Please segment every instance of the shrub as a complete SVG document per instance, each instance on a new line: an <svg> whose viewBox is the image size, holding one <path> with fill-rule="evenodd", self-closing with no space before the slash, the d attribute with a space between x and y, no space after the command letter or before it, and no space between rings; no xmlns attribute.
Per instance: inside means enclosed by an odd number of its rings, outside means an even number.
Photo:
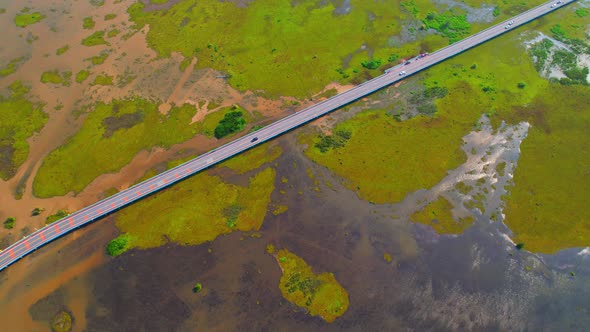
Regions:
<svg viewBox="0 0 590 332"><path fill-rule="evenodd" d="M242 111L233 111L226 113L223 119L219 123L216 127L214 131L214 136L218 139L242 130L245 127L246 121L243 117Z"/></svg>
<svg viewBox="0 0 590 332"><path fill-rule="evenodd" d="M518 88L522 89L525 88L526 85L525 82L520 82L517 84Z"/></svg>
<svg viewBox="0 0 590 332"><path fill-rule="evenodd" d="M56 214L51 215L46 218L46 224L50 224L67 216L68 214L69 216L69 211L65 209L59 209Z"/></svg>
<svg viewBox="0 0 590 332"><path fill-rule="evenodd" d="M128 249L129 240L129 236L125 234L123 234L112 240L107 244L106 250L107 254L113 257L120 255Z"/></svg>
<svg viewBox="0 0 590 332"><path fill-rule="evenodd" d="M201 291L202 289L202 284L200 283L196 283L193 288L194 289L192 289L194 293L197 293Z"/></svg>
<svg viewBox="0 0 590 332"><path fill-rule="evenodd" d="M4 228L6 229L10 229L14 228L16 220L16 218L14 217L8 217L4 222Z"/></svg>
<svg viewBox="0 0 590 332"><path fill-rule="evenodd" d="M382 63L381 59L371 59L373 60L369 60L363 61L361 62L361 66L367 69L373 70L376 69L380 67Z"/></svg>

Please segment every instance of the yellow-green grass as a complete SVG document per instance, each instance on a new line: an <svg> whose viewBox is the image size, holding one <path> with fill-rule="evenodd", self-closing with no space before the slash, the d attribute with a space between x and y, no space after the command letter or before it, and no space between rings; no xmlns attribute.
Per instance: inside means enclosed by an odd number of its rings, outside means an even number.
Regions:
<svg viewBox="0 0 590 332"><path fill-rule="evenodd" d="M279 285L282 295L290 302L300 307L304 308L313 316L319 316L327 322L332 322L347 311L349 304L348 292L340 285L332 273L324 272L320 274L315 274L310 266L301 258L285 249L281 249L275 255L283 273Z"/></svg>
<svg viewBox="0 0 590 332"><path fill-rule="evenodd" d="M234 170L240 174L244 173L253 169L256 169L267 163L272 162L282 154L282 150L279 145L271 143L264 143L244 153L229 159L221 163L218 167L227 167Z"/></svg>
<svg viewBox="0 0 590 332"><path fill-rule="evenodd" d="M56 84L60 84L64 86L69 86L71 83L71 78L72 74L71 71L68 71L60 73L58 70L54 70L50 71L47 71L42 73L40 80L41 82L46 84L49 83Z"/></svg>
<svg viewBox="0 0 590 332"><path fill-rule="evenodd" d="M168 2L170 0L150 0L151 3L156 4L164 4Z"/></svg>
<svg viewBox="0 0 590 332"><path fill-rule="evenodd" d="M76 78L75 79L77 83L81 83L85 81L90 75L91 73L87 70L81 70L76 74Z"/></svg>
<svg viewBox="0 0 590 332"><path fill-rule="evenodd" d="M82 45L87 46L94 46L103 44L110 45L104 40L104 36L105 32L101 30L102 31L97 31L82 40Z"/></svg>
<svg viewBox="0 0 590 332"><path fill-rule="evenodd" d="M400 49L388 46L388 39L400 31L400 9L394 2L352 1L352 12L346 15L333 15L334 7L329 1L323 8L313 1L302 1L295 5L288 1L263 0L251 3L245 8L240 8L229 2L180 2L163 12L157 11L143 12L144 5L139 3L133 5L128 9L132 19L139 27L149 23L148 43L162 56L168 56L174 51L178 51L188 58L196 54L199 58L198 67L211 67L231 73L230 84L242 90L250 89L255 90L262 89L272 96L284 95L309 96L320 90L331 81L349 82L355 77L364 77L368 71L361 67L360 62L369 59L368 50L375 50L374 57L386 60L391 53L399 53L403 56L415 53L421 48L418 42ZM343 68L345 58L359 50L364 43L369 49L360 52L352 60L349 68ZM367 12L378 13L372 21ZM326 26L337 27L325 33ZM187 24L180 28L181 22L188 20ZM344 69L343 75L335 70ZM359 73L352 75L355 68ZM376 69L373 74L380 73Z"/></svg>
<svg viewBox="0 0 590 332"><path fill-rule="evenodd" d="M461 138L472 126L473 121L480 116L473 106L477 103L477 99L472 99L469 105L455 109L452 114L443 110L435 117L418 116L403 122L397 121L385 111L365 111L358 114L351 119L336 125L335 130L349 130L352 134L350 139L341 147L323 153L314 145L320 141L320 136L303 136L301 140L309 145L304 154L316 162L327 167L346 180L347 187L357 191L360 197L366 200L378 203L398 202L409 193L422 188L429 188L440 181L449 169L455 168L466 160L466 156L461 150ZM471 90L464 86L466 94L471 95Z"/></svg>
<svg viewBox="0 0 590 332"><path fill-rule="evenodd" d="M242 108L238 105L233 105L235 106L226 107L206 115L203 120L202 130L205 135L209 137L213 137L215 129L219 123L224 117L227 113L237 111L241 111L247 124L252 121L252 117L250 113ZM230 137L236 134L234 134L227 136Z"/></svg>
<svg viewBox="0 0 590 332"><path fill-rule="evenodd" d="M34 180L33 186L34 194L38 197L62 196L71 191L78 193L99 175L119 171L124 165L128 164L135 155L142 150L148 150L156 146L167 148L174 144L185 141L194 136L199 130L199 124L189 125L195 112L194 107L188 104L180 107L173 107L167 116L161 114L154 103L140 99L133 100L117 100L107 104L99 103L86 119L80 130L63 145L49 154L44 160Z"/></svg>
<svg viewBox="0 0 590 332"><path fill-rule="evenodd" d="M14 19L16 26L23 28L29 25L31 25L39 22L46 17L46 16L42 14L39 12L34 12L32 13L21 13L16 15Z"/></svg>
<svg viewBox="0 0 590 332"><path fill-rule="evenodd" d="M451 210L453 206L446 198L439 196L436 200L430 203L421 210L411 215L411 220L420 223L431 226L436 232L444 234L460 234L473 223L474 219L470 216L456 220L453 217Z"/></svg>
<svg viewBox="0 0 590 332"><path fill-rule="evenodd" d="M48 224L50 224L63 218L69 215L70 214L68 210L64 209L59 209L55 214L49 215L46 219L45 223Z"/></svg>
<svg viewBox="0 0 590 332"><path fill-rule="evenodd" d="M109 86L114 84L113 81L113 76L108 75L104 74L106 75L97 75L92 85L98 85Z"/></svg>
<svg viewBox="0 0 590 332"><path fill-rule="evenodd" d="M117 15L113 13L109 13L110 14L106 14L104 17L105 22L106 21L111 20L117 17Z"/></svg>
<svg viewBox="0 0 590 332"><path fill-rule="evenodd" d="M9 86L10 93L6 98L0 94L0 178L7 180L13 176L18 168L27 158L29 151L29 146L27 139L35 133L40 131L48 119L47 114L43 112L43 105L39 103L34 103L27 100L26 95L29 91L29 87L24 86L20 81L16 81Z"/></svg>
<svg viewBox="0 0 590 332"><path fill-rule="evenodd" d="M56 51L56 55L61 55L65 53L69 50L69 45L64 45L64 46L57 49Z"/></svg>
<svg viewBox="0 0 590 332"><path fill-rule="evenodd" d="M83 29L93 29L95 25L95 22L92 17L85 17L83 20Z"/></svg>
<svg viewBox="0 0 590 332"><path fill-rule="evenodd" d="M269 167L259 172L251 178L247 187L224 183L219 177L201 173L189 178L169 189L142 200L118 213L116 217L116 224L126 239L124 247L118 253L134 248L146 249L160 246L169 241L178 243L182 245L196 245L211 241L221 235L236 231L244 231L259 230L266 214L271 194L274 189L275 170Z"/></svg>
<svg viewBox="0 0 590 332"><path fill-rule="evenodd" d="M565 87L556 85L538 96L529 106L517 111L523 117L529 117L533 124L526 139L521 144L521 153L514 176L514 186L510 188L505 211L505 221L514 233L516 242L526 244L526 249L534 252L551 253L570 247L584 247L590 245L590 210L587 205L590 200L590 151L588 147L590 140L590 91L588 87L575 86Z"/></svg>
<svg viewBox="0 0 590 332"><path fill-rule="evenodd" d="M24 57L20 57L12 60L5 66L2 68L0 68L0 77L4 77L9 75L15 72L22 63L23 63Z"/></svg>

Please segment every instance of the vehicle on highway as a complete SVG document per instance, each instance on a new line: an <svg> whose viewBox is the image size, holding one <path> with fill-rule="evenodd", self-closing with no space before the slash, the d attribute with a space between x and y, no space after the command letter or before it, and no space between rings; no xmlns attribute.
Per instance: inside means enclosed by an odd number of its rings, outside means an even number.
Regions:
<svg viewBox="0 0 590 332"><path fill-rule="evenodd" d="M411 63L412 61L413 60L409 60L405 62L404 65L407 65Z"/></svg>
<svg viewBox="0 0 590 332"><path fill-rule="evenodd" d="M507 24L510 26L515 22L513 21L511 21Z"/></svg>
<svg viewBox="0 0 590 332"><path fill-rule="evenodd" d="M258 140L258 139L259 138L255 137L251 139L251 142L254 142Z"/></svg>
<svg viewBox="0 0 590 332"><path fill-rule="evenodd" d="M407 73L404 71L402 71L398 74L401 76L405 75Z"/></svg>
<svg viewBox="0 0 590 332"><path fill-rule="evenodd" d="M509 29L511 27L507 25L508 26L503 27L506 29Z"/></svg>

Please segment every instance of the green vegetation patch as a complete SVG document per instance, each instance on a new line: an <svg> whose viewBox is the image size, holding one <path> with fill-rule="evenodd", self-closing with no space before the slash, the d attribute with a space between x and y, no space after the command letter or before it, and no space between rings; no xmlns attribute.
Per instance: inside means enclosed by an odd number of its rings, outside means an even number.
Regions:
<svg viewBox="0 0 590 332"><path fill-rule="evenodd" d="M281 249L275 255L283 274L280 280L279 287L283 296L290 302L307 310L311 316L319 316L327 322L332 322L347 311L349 304L348 292L339 284L332 273L325 272L320 274L315 274L310 266L301 258L285 249Z"/></svg>
<svg viewBox="0 0 590 332"><path fill-rule="evenodd" d="M1 68L0 69L0 77L4 77L9 75L15 72L18 68L24 61L26 57L20 57L12 60L5 66Z"/></svg>
<svg viewBox="0 0 590 332"><path fill-rule="evenodd" d="M83 29L93 29L95 25L95 22L92 17L85 17L83 20Z"/></svg>
<svg viewBox="0 0 590 332"><path fill-rule="evenodd" d="M456 221L451 212L453 206L446 198L439 196L436 200L430 203L421 210L411 215L410 220L431 226L437 233L444 234L460 234L467 228L472 225L474 220L471 216L457 220Z"/></svg>
<svg viewBox="0 0 590 332"><path fill-rule="evenodd" d="M9 217L4 221L3 225L5 229L13 229L15 225L16 221L16 218L14 217Z"/></svg>
<svg viewBox="0 0 590 332"><path fill-rule="evenodd" d="M111 20L117 17L117 15L113 13L109 13L111 14L107 14L104 16L104 20L107 21Z"/></svg>
<svg viewBox="0 0 590 332"><path fill-rule="evenodd" d="M277 144L269 143L267 142L247 151L244 153L222 162L218 167L227 167L232 169L241 174L260 167L277 159L282 153L281 147Z"/></svg>
<svg viewBox="0 0 590 332"><path fill-rule="evenodd" d="M250 3L243 9L232 2L178 2L165 10L144 11L144 3L136 3L127 10L138 29L149 23L150 29L147 38L149 45L162 56L167 56L176 51L181 52L186 58L199 57L198 68L214 68L230 74L229 83L240 90L264 90L271 96L285 95L306 97L322 90L329 82L338 81L348 83L354 80L365 79L367 70L361 67L361 62L372 54L374 59L385 59L394 52L407 55L415 53L419 43L402 48L390 46L390 37L400 32L400 7L389 2L377 1L355 1L351 12L345 15L334 15L335 4L329 0L321 4L314 0L306 0L293 3L286 1L263 0ZM320 32L327 26L339 26L328 34ZM358 52L360 45L367 45L366 49ZM350 62L344 59L355 53ZM367 15L367 13L380 13L377 15Z"/></svg>
<svg viewBox="0 0 590 332"><path fill-rule="evenodd" d="M108 52L102 52L97 56L96 56L89 58L93 65L98 65L103 64L106 59L108 58L109 54Z"/></svg>
<svg viewBox="0 0 590 332"><path fill-rule="evenodd" d="M157 108L157 104L141 99L133 100L116 100L108 104L100 103L88 115L81 129L63 145L49 154L43 162L33 183L33 189L36 196L41 197L61 196L71 191L79 192L93 180L101 174L117 172L125 165L129 163L138 152L158 146L168 148L174 144L186 141L195 135L199 130L199 123L190 124L195 111L194 106L186 104L180 107L173 107L167 115L162 115ZM137 118L124 115L137 113L141 113L143 121L139 123L134 122ZM130 127L126 125L114 125L118 121L122 122L131 121L135 124ZM109 135L105 135L109 130L114 131ZM92 144L92 149L88 149L88 144ZM110 120L104 119L115 118Z"/></svg>
<svg viewBox="0 0 590 332"><path fill-rule="evenodd" d="M239 131L243 130L246 124L246 120L243 115L245 114L240 110L233 110L226 113L223 118L217 125L214 130L214 136L218 139L231 135Z"/></svg>
<svg viewBox="0 0 590 332"><path fill-rule="evenodd" d="M465 161L466 157L461 150L461 137L471 128L471 124L477 115L474 111L468 112L466 107L464 112L460 108L454 112L461 112L463 119L454 113L450 114L442 113L436 118L419 116L403 122L397 121L385 111L364 111L350 119L337 125L334 129L334 133L343 132L350 133L350 137L345 143L333 145L328 149L322 145L326 135L307 136L302 139L309 146L304 153L316 162L327 167L340 176L347 180L346 185L350 188L357 191L362 198L377 203L396 202L401 200L406 194L422 188L429 188L442 179L448 170L456 167Z"/></svg>
<svg viewBox="0 0 590 332"><path fill-rule="evenodd" d="M52 332L70 332L72 329L72 319L71 315L67 312L62 310L53 317L51 322L51 326Z"/></svg>
<svg viewBox="0 0 590 332"><path fill-rule="evenodd" d="M210 137L215 137L220 138L224 136L217 137L218 134L230 135L245 128L246 123L252 120L249 112L243 109L238 105L234 105L232 106L223 108L205 116L202 122L202 129L204 134Z"/></svg>
<svg viewBox="0 0 590 332"><path fill-rule="evenodd" d="M97 75L95 78L95 79L92 84L95 85L100 85L107 86L114 85L113 81L114 77L109 75L105 75L107 74L103 75Z"/></svg>
<svg viewBox="0 0 590 332"><path fill-rule="evenodd" d="M575 13L577 16L582 18L588 16L590 12L587 8L580 8L576 9Z"/></svg>
<svg viewBox="0 0 590 332"><path fill-rule="evenodd" d="M119 212L116 217L116 225L128 239L118 252L135 247L142 248L158 247L169 241L178 243L182 245L196 245L213 240L219 236L237 230L244 231L259 230L266 214L271 194L274 189L275 171L271 168L266 168L250 178L248 187L244 187L225 183L217 176L211 176L206 173L200 173L185 180L175 185L173 190L165 190L138 202ZM228 224L228 208L231 212L232 222ZM238 205L239 209L231 208Z"/></svg>
<svg viewBox="0 0 590 332"><path fill-rule="evenodd" d="M514 184L507 199L505 212L506 216L505 221L515 235L515 242L526 243L527 249L533 252L554 253L564 248L588 246L590 237L590 210L586 207L589 200L590 176L588 176L590 161L590 151L587 147L590 137L590 107L587 101L590 100L590 88L581 86L565 86L555 85L539 96L529 106L516 108L516 112L522 117L528 117L533 124L526 139L521 143L519 160L514 176Z"/></svg>
<svg viewBox="0 0 590 332"><path fill-rule="evenodd" d="M71 79L72 73L69 71L64 72L60 73L59 71L55 70L51 71L47 71L42 73L40 81L45 84L49 83L56 84L60 84L64 86L70 86L71 84Z"/></svg>
<svg viewBox="0 0 590 332"><path fill-rule="evenodd" d="M22 28L39 22L47 16L45 16L39 12L27 13L20 13L15 16L14 21L16 25L17 26Z"/></svg>
<svg viewBox="0 0 590 332"><path fill-rule="evenodd" d="M60 209L54 214L47 217L45 222L46 224L47 225L66 217L67 216L70 214L68 210L66 209Z"/></svg>
<svg viewBox="0 0 590 332"><path fill-rule="evenodd" d="M64 46L57 49L56 51L56 55L61 55L65 53L69 50L69 45L64 45Z"/></svg>
<svg viewBox="0 0 590 332"><path fill-rule="evenodd" d="M29 145L26 140L35 133L40 131L48 119L47 114L42 111L43 104L30 102L25 96L29 91L29 87L24 86L20 81L16 81L9 86L10 94L6 97L0 95L0 137L0 178L7 180L15 174L17 169L27 158L29 151Z"/></svg>
<svg viewBox="0 0 590 332"><path fill-rule="evenodd" d="M94 46L103 44L110 45L104 40L104 36L105 32L103 31L97 31L82 40L82 45L87 46Z"/></svg>
<svg viewBox="0 0 590 332"><path fill-rule="evenodd" d="M427 29L433 29L439 32L445 37L449 39L449 43L451 44L460 40L470 34L470 25L467 21L466 15L456 15L451 11L441 14L429 13L423 21L424 24Z"/></svg>
<svg viewBox="0 0 590 332"><path fill-rule="evenodd" d="M110 38L117 36L120 32L121 31L117 29L113 29L111 30L107 33L107 37Z"/></svg>
<svg viewBox="0 0 590 332"><path fill-rule="evenodd" d="M91 73L87 70L81 70L76 74L76 78L75 79L77 83L81 83L85 81L90 75Z"/></svg>
<svg viewBox="0 0 590 332"><path fill-rule="evenodd" d="M127 234L123 234L112 240L107 244L106 249L107 254L111 256L111 257L115 257L121 254L127 250L129 249L129 241L131 237Z"/></svg>

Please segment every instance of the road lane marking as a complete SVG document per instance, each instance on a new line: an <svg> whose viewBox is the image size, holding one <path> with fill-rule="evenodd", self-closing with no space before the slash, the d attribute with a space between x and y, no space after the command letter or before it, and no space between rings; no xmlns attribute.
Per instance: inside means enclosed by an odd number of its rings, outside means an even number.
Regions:
<svg viewBox="0 0 590 332"><path fill-rule="evenodd" d="M139 189L137 192L138 197L139 196L141 195L141 191Z"/></svg>
<svg viewBox="0 0 590 332"><path fill-rule="evenodd" d="M73 219L71 216L69 219L69 224L72 228L74 226Z"/></svg>
<svg viewBox="0 0 590 332"><path fill-rule="evenodd" d="M179 178L179 174L177 172L175 175L176 178Z"/></svg>
<svg viewBox="0 0 590 332"><path fill-rule="evenodd" d="M89 219L88 215L85 215L84 218L84 220L88 220Z"/></svg>
<svg viewBox="0 0 590 332"><path fill-rule="evenodd" d="M128 197L126 195L124 198L125 203L126 202L128 201Z"/></svg>
<svg viewBox="0 0 590 332"><path fill-rule="evenodd" d="M25 245L27 250L30 250L30 245L28 241L25 241Z"/></svg>
<svg viewBox="0 0 590 332"><path fill-rule="evenodd" d="M60 233L59 225L57 224L54 226L55 230L56 233Z"/></svg>
<svg viewBox="0 0 590 332"><path fill-rule="evenodd" d="M43 232L42 233L41 231L40 236L43 242L47 239L46 238Z"/></svg>
<svg viewBox="0 0 590 332"><path fill-rule="evenodd" d="M152 185L154 184L150 185L150 190L153 190L154 189L154 185Z"/></svg>
<svg viewBox="0 0 590 332"><path fill-rule="evenodd" d="M102 210L99 208L97 211L97 215L102 214Z"/></svg>
<svg viewBox="0 0 590 332"><path fill-rule="evenodd" d="M10 249L10 252L9 250L11 258L14 259L15 257L14 250L12 249Z"/></svg>

